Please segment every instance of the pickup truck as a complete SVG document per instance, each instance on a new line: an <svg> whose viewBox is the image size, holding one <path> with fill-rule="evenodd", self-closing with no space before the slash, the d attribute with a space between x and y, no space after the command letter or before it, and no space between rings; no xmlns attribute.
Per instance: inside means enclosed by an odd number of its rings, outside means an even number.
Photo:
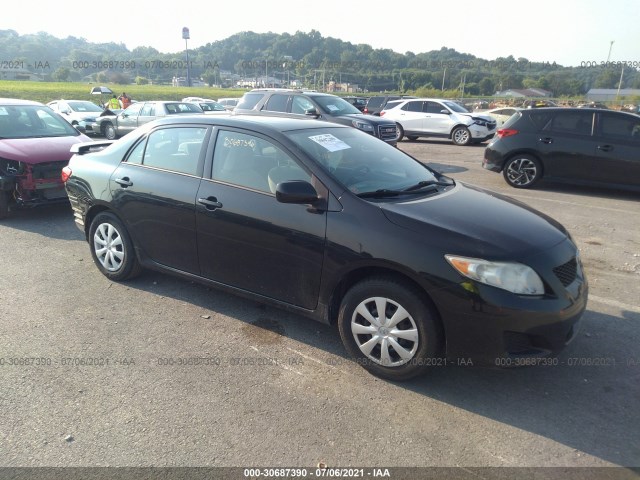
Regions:
<svg viewBox="0 0 640 480"><path fill-rule="evenodd" d="M100 133L109 140L113 140L125 135L140 126L151 121L171 115L190 114L204 114L203 110L196 104L192 103L175 101L146 101L135 103L118 113L112 115L104 114L96 119L94 124L91 125L93 130Z"/></svg>

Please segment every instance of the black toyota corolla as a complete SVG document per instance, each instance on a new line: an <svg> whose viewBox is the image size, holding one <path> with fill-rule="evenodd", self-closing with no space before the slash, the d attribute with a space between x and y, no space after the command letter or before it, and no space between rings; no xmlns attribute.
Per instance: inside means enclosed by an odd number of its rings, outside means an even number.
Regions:
<svg viewBox="0 0 640 480"><path fill-rule="evenodd" d="M121 281L134 277L143 267L165 271L303 314L327 323L337 322L345 349L373 374L392 380L408 379L446 361L505 364L505 360L542 359L555 355L575 336L578 321L586 306L588 290L576 245L563 227L554 220L514 200L455 181L436 172L401 151L359 130L330 123L267 117L213 117L201 116L159 120L140 128L99 152L97 143L74 146L74 155L62 173L77 223L86 236L97 268L110 280Z"/></svg>

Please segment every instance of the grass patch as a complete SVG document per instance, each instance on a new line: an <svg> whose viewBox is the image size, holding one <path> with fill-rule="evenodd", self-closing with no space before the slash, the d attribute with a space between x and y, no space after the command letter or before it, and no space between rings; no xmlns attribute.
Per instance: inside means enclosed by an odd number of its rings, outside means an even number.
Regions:
<svg viewBox="0 0 640 480"><path fill-rule="evenodd" d="M89 100L99 104L101 95L90 95L91 88L99 85L76 82L45 82L0 80L0 98L13 98L29 100L45 103L55 100L64 99ZM136 101L149 100L180 100L185 97L192 96L214 99L233 97L241 97L246 90L240 89L226 89L203 87L175 87L168 85L106 85L118 96L124 91ZM106 101L107 96L103 95L102 100Z"/></svg>

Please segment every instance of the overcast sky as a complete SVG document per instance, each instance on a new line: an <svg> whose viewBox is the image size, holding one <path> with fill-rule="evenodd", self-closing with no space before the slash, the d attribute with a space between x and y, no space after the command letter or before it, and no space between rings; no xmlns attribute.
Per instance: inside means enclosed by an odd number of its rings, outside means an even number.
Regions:
<svg viewBox="0 0 640 480"><path fill-rule="evenodd" d="M640 62L640 0L538 0L534 2L462 0L433 2L408 0L397 2L336 0L281 2L250 0L237 1L191 0L183 2L100 0L22 0L12 4L0 17L0 29L12 29L21 34L43 31L60 38L70 36L81 37L91 42L123 42L129 50L139 46L150 46L164 53L183 51L185 44L181 37L182 26L190 29L189 49L223 39L241 31L287 33L318 31L325 37L333 37L355 44L364 43L376 48L388 48L400 53L410 52L419 53L447 47L488 60L511 55L532 61L553 62L566 66L579 66L585 61L606 62L611 45L611 61Z"/></svg>

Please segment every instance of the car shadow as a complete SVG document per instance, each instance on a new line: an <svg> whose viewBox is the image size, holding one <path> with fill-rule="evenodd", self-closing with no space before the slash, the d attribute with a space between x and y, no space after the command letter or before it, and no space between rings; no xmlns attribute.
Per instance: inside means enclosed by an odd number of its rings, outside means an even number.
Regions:
<svg viewBox="0 0 640 480"><path fill-rule="evenodd" d="M566 183L543 179L532 189L555 193L561 193L601 198L637 201L640 200L640 190L631 188L620 188L578 183Z"/></svg>
<svg viewBox="0 0 640 480"><path fill-rule="evenodd" d="M446 164L441 163L429 162L425 162L425 165L442 174L457 173L468 171L468 168Z"/></svg>
<svg viewBox="0 0 640 480"><path fill-rule="evenodd" d="M0 221L0 228L11 228L41 235L50 238L66 240L84 240L82 233L75 225L73 218L73 211L68 203L59 203L61 204L43 205L32 208L13 208L9 213L8 217Z"/></svg>
<svg viewBox="0 0 640 480"><path fill-rule="evenodd" d="M444 138L427 138L421 137L415 140L403 139L400 144L412 144L410 143L419 144L446 145L445 144L451 145L452 148L460 148L461 146L454 145L451 140ZM482 147L486 147L488 142L475 143L471 143L463 147L475 148Z"/></svg>
<svg viewBox="0 0 640 480"><path fill-rule="evenodd" d="M635 327L640 321L640 312L624 311L620 317L589 310L584 313L580 332L574 342L550 365L516 368L482 368L470 365L465 358L431 370L426 376L407 382L393 384L397 387L549 439L616 465L637 466L640 462L640 417L637 413L637 400L640 396L640 335ZM261 338L272 344L284 338L290 338L339 357L341 362L349 363L335 326L324 325L300 316L191 282L154 272L146 272L136 280L126 283L129 287L162 295L231 317L245 323L244 331L254 340Z"/></svg>

